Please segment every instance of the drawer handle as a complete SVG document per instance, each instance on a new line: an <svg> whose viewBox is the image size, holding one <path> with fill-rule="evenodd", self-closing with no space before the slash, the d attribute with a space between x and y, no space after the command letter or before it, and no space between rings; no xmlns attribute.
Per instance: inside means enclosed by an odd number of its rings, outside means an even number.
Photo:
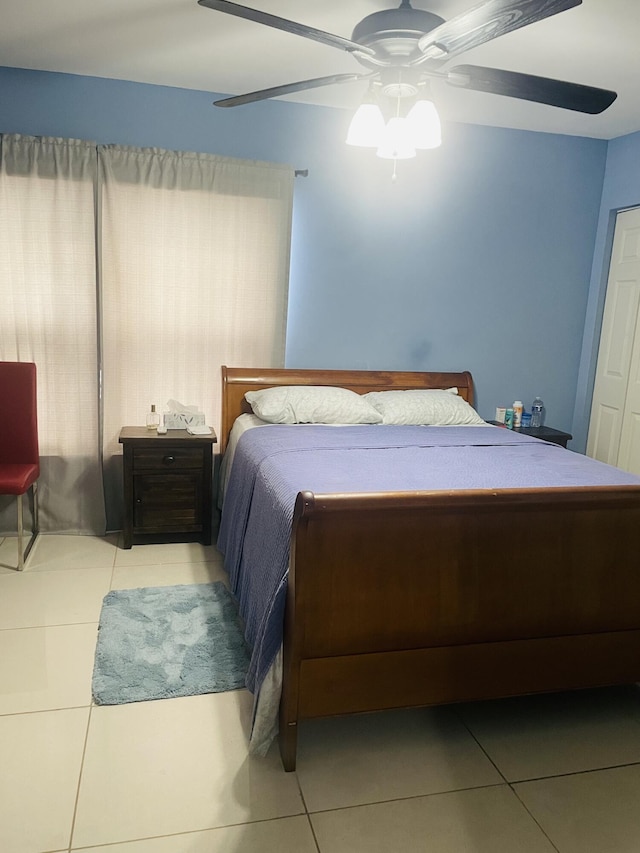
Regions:
<svg viewBox="0 0 640 853"><path fill-rule="evenodd" d="M167 465L171 465L175 463L175 457L171 455L168 455L163 457L163 464Z"/></svg>

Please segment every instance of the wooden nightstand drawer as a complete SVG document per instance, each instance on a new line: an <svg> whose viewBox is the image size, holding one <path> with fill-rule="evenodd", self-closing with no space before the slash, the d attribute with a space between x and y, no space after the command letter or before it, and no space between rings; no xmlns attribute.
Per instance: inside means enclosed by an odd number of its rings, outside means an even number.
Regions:
<svg viewBox="0 0 640 853"><path fill-rule="evenodd" d="M200 447L187 448L179 446L164 446L159 448L151 447L138 447L133 450L133 470L195 469L202 468L204 455L204 448Z"/></svg>
<svg viewBox="0 0 640 853"><path fill-rule="evenodd" d="M184 474L158 475L153 474L134 478L134 516L133 521L134 529L144 528L149 533L158 532L191 531L199 529L202 522L202 479L197 475Z"/></svg>

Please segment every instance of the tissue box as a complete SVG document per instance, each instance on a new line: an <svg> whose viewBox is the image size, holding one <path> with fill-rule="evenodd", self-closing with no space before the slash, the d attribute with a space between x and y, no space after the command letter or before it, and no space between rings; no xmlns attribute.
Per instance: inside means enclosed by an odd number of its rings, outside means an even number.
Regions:
<svg viewBox="0 0 640 853"><path fill-rule="evenodd" d="M189 426L200 426L205 424L205 415L201 412L189 413L179 412L164 412L164 423L167 429L185 429Z"/></svg>

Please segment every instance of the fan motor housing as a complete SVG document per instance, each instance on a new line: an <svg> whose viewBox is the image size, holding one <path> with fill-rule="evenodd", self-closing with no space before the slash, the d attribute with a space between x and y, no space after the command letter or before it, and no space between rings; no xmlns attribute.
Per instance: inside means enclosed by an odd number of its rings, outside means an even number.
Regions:
<svg viewBox="0 0 640 853"><path fill-rule="evenodd" d="M418 42L421 37L443 23L444 19L437 15L423 10L414 9L409 6L401 6L400 8L384 10L370 14L360 21L353 30L352 41L368 46L375 50L378 59L393 64L401 64L412 58L419 55ZM366 56L355 56L364 65L377 67L377 63L368 63Z"/></svg>

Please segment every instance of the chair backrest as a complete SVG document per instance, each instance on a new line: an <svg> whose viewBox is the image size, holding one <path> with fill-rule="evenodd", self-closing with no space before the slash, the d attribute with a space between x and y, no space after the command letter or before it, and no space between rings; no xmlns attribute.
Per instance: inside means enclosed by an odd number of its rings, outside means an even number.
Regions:
<svg viewBox="0 0 640 853"><path fill-rule="evenodd" d="M39 451L38 442L36 364L26 362L0 362L0 463L24 463L39 464Z"/></svg>

